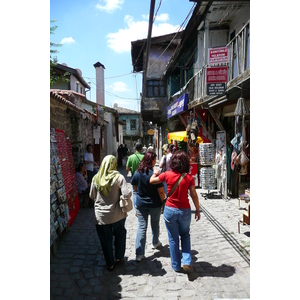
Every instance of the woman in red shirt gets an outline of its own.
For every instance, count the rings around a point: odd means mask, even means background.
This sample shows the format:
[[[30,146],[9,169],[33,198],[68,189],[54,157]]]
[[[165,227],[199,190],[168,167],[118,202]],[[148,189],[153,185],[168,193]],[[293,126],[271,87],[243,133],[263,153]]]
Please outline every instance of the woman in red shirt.
[[[198,196],[196,192],[194,180],[192,175],[188,174],[190,170],[190,160],[186,153],[182,151],[176,151],[172,156],[170,160],[171,171],[167,171],[160,174],[156,170],[150,179],[150,184],[157,184],[165,181],[167,184],[167,190],[168,194],[181,176],[185,173],[186,174],[181,181],[171,196],[168,197],[165,206],[164,215],[163,215],[168,233],[171,261],[173,269],[177,272],[181,270],[181,260],[179,248],[179,235],[181,239],[182,261],[183,269],[187,271],[192,271],[193,269],[192,264],[190,238],[191,209],[188,197],[188,190],[190,191],[190,195],[196,208],[195,217],[196,221],[200,220],[200,209]]]

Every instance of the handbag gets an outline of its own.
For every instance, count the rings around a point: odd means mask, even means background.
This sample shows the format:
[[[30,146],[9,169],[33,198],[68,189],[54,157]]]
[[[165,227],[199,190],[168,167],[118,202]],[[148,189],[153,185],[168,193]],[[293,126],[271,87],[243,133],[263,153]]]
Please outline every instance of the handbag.
[[[183,173],[172,188],[168,194],[166,199],[164,201],[162,205],[161,212],[163,214],[166,201],[174,192],[181,181],[187,173]]]
[[[130,194],[126,197],[122,194],[120,195],[120,199],[119,203],[121,210],[125,213],[127,213],[133,209],[132,192],[130,192]]]
[[[247,163],[248,163],[249,160],[247,156],[244,151],[241,151],[239,155],[236,158],[236,162],[242,166],[243,166]]]

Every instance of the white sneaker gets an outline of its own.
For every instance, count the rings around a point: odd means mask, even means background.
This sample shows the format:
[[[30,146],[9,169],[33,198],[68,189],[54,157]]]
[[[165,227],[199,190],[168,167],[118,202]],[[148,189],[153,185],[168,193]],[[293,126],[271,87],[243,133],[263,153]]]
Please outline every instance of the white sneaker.
[[[161,246],[162,246],[162,244],[159,240],[158,243],[154,245],[152,245],[152,249],[156,249]]]
[[[140,262],[141,260],[145,258],[145,256],[143,255],[137,255],[136,257],[136,261]]]

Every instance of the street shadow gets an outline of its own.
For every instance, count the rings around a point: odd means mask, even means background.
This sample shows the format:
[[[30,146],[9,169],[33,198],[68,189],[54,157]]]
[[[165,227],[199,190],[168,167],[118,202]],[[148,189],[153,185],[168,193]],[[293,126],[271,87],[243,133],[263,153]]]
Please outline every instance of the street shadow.
[[[198,251],[193,250],[191,251],[193,262],[193,272],[189,273],[187,273],[188,279],[189,281],[193,281],[200,277],[220,277],[227,278],[231,276],[235,273],[235,268],[232,266],[225,264],[223,264],[219,266],[213,266],[210,262],[200,261],[198,263],[196,255],[197,253],[198,255]]]
[[[205,200],[210,199],[208,200],[218,199],[222,199],[222,195],[218,194],[214,192],[209,192],[211,193],[201,193],[201,195]]]
[[[166,274],[167,273],[165,269],[163,268],[162,264],[158,259],[159,256],[155,253],[154,254],[150,256],[146,256],[142,261],[138,262],[134,259],[130,259],[129,261],[127,257],[126,256],[124,262],[121,263],[117,265],[113,273],[118,276],[121,275],[125,275],[140,276],[144,274],[148,274],[155,277],[156,276],[162,276]]]
[[[130,275],[136,277],[140,276],[144,274],[148,274],[154,277],[157,276],[162,276],[167,273],[163,267],[162,268],[162,263],[158,259],[157,252],[152,255],[145,258],[140,262],[138,262],[134,259],[129,259],[125,255],[124,260],[116,264],[113,271],[108,271],[104,260],[100,259],[94,264],[94,268],[99,271],[93,279],[98,283],[97,290],[94,289],[93,293],[88,294],[91,298],[88,299],[122,299],[122,285],[121,287],[122,276],[126,275]]]
[[[197,262],[193,264],[194,271],[190,273],[187,273],[189,282],[190,281],[194,281],[199,277],[220,277],[227,278],[231,276],[235,273],[235,268],[232,266],[225,264],[223,264],[219,266],[213,266],[211,263],[202,261],[203,262]]]

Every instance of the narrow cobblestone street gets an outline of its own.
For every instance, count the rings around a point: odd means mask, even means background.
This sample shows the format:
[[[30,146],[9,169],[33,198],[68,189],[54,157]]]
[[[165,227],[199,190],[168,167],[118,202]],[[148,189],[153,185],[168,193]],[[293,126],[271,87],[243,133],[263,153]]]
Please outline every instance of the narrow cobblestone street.
[[[239,208],[237,199],[224,200],[213,195],[208,195],[203,189],[197,189],[201,208],[201,219],[197,224],[192,217],[190,232],[194,272],[190,274],[174,272],[171,267],[167,233],[162,215],[160,221],[160,240],[163,246],[155,250],[151,250],[151,230],[148,226],[145,259],[140,262],[135,262],[135,240],[138,224],[133,210],[129,213],[125,224],[127,231],[125,261],[116,267],[113,272],[107,272],[99,240],[94,225],[94,212],[92,208],[81,208],[68,232],[62,235],[58,243],[56,255],[52,255],[50,269],[50,295],[52,300],[67,299],[169,299],[214,299],[218,298],[237,299],[250,299],[250,228],[242,225],[240,235],[237,224],[246,206],[243,202]],[[126,177],[125,166],[118,170]],[[194,209],[191,201],[192,210]]]

